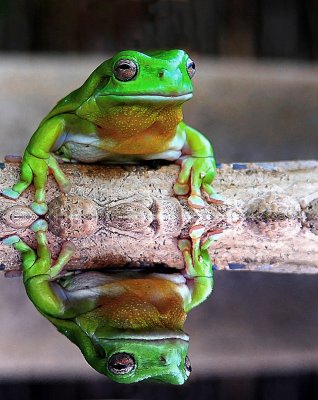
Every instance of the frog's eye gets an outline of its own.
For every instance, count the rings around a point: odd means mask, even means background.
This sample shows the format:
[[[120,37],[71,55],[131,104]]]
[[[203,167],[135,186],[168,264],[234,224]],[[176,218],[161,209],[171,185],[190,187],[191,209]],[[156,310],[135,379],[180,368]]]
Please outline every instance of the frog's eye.
[[[134,358],[133,358],[130,354],[122,352],[124,353],[116,353],[111,356],[108,362],[108,367],[109,371],[116,375],[121,375],[126,374],[130,372],[135,369],[136,365]]]
[[[188,74],[191,80],[195,73],[195,64],[193,60],[189,58],[187,61],[187,65],[186,66]]]
[[[136,76],[137,72],[137,67],[136,63],[128,59],[122,59],[117,61],[114,67],[114,74],[117,79],[121,81],[128,81],[132,79]]]
[[[190,360],[188,356],[186,356],[185,361],[185,367],[186,375],[189,376],[192,370],[191,364]]]

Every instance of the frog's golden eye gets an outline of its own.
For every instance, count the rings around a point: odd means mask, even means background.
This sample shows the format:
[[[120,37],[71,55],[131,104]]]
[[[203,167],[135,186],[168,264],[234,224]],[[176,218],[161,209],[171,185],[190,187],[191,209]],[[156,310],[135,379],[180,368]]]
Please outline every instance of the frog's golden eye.
[[[136,365],[134,358],[133,358],[130,354],[122,352],[124,353],[116,353],[111,356],[108,362],[108,367],[109,371],[116,375],[121,375],[126,374],[130,372],[135,369]]]
[[[132,79],[136,76],[137,72],[137,67],[136,63],[131,60],[127,59],[122,59],[117,61],[114,67],[114,74],[117,79],[121,81],[128,81]]]
[[[189,58],[187,61],[187,65],[186,66],[188,74],[191,80],[195,73],[195,64],[193,60]]]
[[[191,364],[190,360],[188,356],[186,356],[185,361],[185,365],[186,375],[189,376],[192,370]]]

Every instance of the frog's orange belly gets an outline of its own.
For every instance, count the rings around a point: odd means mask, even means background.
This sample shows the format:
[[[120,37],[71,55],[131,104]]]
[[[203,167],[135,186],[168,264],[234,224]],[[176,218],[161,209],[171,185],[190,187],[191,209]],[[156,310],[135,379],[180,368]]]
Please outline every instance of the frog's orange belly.
[[[102,149],[111,153],[115,153],[125,155],[144,155],[163,152],[169,149],[169,145],[171,141],[175,135],[175,130],[167,131],[147,130],[137,135],[132,135],[131,137],[121,138],[119,141],[117,134],[115,140],[112,135],[104,136],[100,143],[99,147]]]

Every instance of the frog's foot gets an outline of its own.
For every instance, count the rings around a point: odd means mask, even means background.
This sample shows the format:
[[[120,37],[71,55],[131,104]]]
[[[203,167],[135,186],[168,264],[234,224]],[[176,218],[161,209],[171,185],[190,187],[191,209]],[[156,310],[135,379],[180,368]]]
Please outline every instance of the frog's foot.
[[[1,194],[5,197],[10,199],[14,199],[14,200],[18,199],[21,193],[20,193],[16,191],[11,188],[6,188],[2,190]]]
[[[20,237],[16,235],[12,235],[12,236],[7,237],[3,239],[2,240],[1,242],[5,245],[10,246],[15,244],[19,242],[20,241]]]
[[[174,185],[173,190],[174,188],[174,193],[180,196],[188,194],[188,193],[190,189],[189,185],[186,183],[182,183],[176,182]]]
[[[48,210],[46,203],[33,202],[30,208],[38,215],[41,216],[46,214]]]
[[[50,272],[50,276],[51,278],[55,278],[60,274],[63,269],[63,268],[70,260],[74,254],[76,250],[76,248],[73,242],[68,241],[63,244],[63,245],[57,260],[53,267],[51,267]]]
[[[6,197],[12,199],[17,199],[29,186],[32,182],[33,177],[33,173],[31,168],[27,161],[28,157],[27,151],[26,153],[25,151],[25,157],[22,162],[20,169],[20,178],[18,182],[11,187],[13,188],[6,188],[2,190],[1,194]]]
[[[201,244],[201,240],[206,230],[204,226],[200,225],[194,225],[190,230],[189,235],[192,240],[186,239],[179,240],[178,245],[179,248],[182,252],[184,258],[185,266],[185,274],[184,274],[187,278],[206,277],[212,277],[212,263],[209,256],[207,249],[208,245],[206,248],[202,248]],[[209,246],[212,242],[208,244]],[[203,244],[206,246],[206,243]]]
[[[35,251],[28,246],[20,237],[16,235],[12,235],[12,236],[6,238],[2,240],[2,243],[6,245],[11,246],[21,254],[22,260],[22,266],[24,270],[30,268],[35,262],[37,257]]]
[[[193,208],[203,208],[207,205],[204,199],[206,199],[208,203],[222,203],[222,198],[216,193],[211,184],[215,176],[216,167],[215,166],[215,162],[213,156],[204,157],[184,156],[177,161],[177,164],[181,164],[181,169],[176,183],[174,186],[174,192],[178,195],[184,195],[190,192],[188,200],[189,205]]]
[[[195,276],[196,274],[193,263],[192,254],[192,249],[191,240],[187,239],[182,239],[178,241],[178,247],[179,249],[182,253],[185,265],[183,274],[186,278],[190,278]]]
[[[197,208],[198,209],[203,208],[207,205],[206,204],[202,198],[201,196],[194,194],[190,196],[189,195],[188,201],[189,205],[193,208]]]
[[[32,231],[36,233],[40,231],[46,232],[48,230],[48,226],[47,222],[43,219],[39,219],[35,221],[31,226]]]
[[[71,184],[69,180],[61,169],[59,165],[59,163],[55,156],[51,155],[50,155],[48,159],[48,165],[49,169],[53,172],[54,177],[60,188],[64,193],[68,193],[71,189]]]
[[[210,247],[212,243],[216,241],[221,237],[223,233],[223,229],[219,228],[220,229],[211,230],[205,233],[201,238],[201,249],[202,251],[206,250]]]
[[[206,182],[203,179],[203,183],[202,185],[205,199],[209,204],[213,203],[214,204],[223,204],[224,202],[223,197],[216,192],[210,183]]]
[[[64,192],[69,192],[71,187],[70,182],[61,169],[57,161],[53,155],[49,153],[47,155],[43,152],[43,158],[34,155],[27,149],[24,154],[20,169],[20,177],[18,182],[10,188],[7,188],[2,191],[3,196],[13,199],[17,199],[34,181],[35,193],[35,200],[31,207],[34,212],[39,215],[44,215],[47,211],[47,207],[45,199],[45,188],[49,169],[51,170],[60,188]]]

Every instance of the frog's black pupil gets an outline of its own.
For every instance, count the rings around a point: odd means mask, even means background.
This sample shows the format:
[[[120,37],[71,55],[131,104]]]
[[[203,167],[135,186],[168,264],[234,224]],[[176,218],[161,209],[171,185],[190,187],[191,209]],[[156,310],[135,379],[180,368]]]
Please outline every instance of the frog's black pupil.
[[[193,69],[195,69],[195,63],[193,62],[191,63],[190,63],[189,67]]]
[[[113,367],[114,369],[121,370],[126,368],[127,366],[123,364],[114,364]]]
[[[125,70],[129,69],[132,67],[128,64],[123,64],[118,66],[120,67],[118,68]]]

